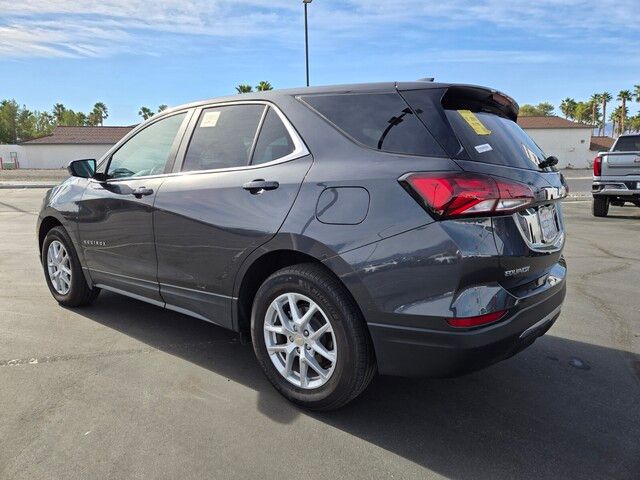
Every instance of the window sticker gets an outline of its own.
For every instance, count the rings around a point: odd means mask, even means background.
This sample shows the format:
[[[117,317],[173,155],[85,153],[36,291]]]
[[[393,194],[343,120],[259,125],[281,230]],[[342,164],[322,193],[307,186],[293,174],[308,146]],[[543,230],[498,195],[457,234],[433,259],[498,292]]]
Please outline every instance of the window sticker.
[[[483,144],[475,146],[476,151],[479,153],[483,153],[488,152],[493,150],[490,144],[484,143],[486,144]]]
[[[221,113],[220,111],[210,111],[204,113],[200,126],[200,128],[214,127],[216,126]]]
[[[458,112],[463,119],[467,122],[477,135],[487,135],[491,134],[491,130],[487,129],[474,113],[469,110],[458,110]]]

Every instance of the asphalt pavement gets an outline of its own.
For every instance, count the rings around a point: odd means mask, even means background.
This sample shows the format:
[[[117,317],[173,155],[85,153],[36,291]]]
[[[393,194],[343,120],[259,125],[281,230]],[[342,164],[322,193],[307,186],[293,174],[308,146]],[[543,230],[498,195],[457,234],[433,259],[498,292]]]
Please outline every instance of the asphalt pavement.
[[[476,373],[455,379],[437,380],[378,377],[359,399],[338,412],[312,414],[291,405],[278,395],[262,375],[249,345],[242,345],[234,334],[209,324],[104,291],[94,305],[79,309],[60,308],[49,294],[38,259],[35,231],[36,213],[45,190],[0,190],[0,478],[5,479],[166,479],[236,478],[383,479],[453,478],[458,479],[639,479],[640,467],[640,209],[612,207],[610,218],[593,219],[588,201],[566,202],[564,208],[568,237],[565,253],[569,265],[568,294],[561,317],[546,336],[513,358]]]

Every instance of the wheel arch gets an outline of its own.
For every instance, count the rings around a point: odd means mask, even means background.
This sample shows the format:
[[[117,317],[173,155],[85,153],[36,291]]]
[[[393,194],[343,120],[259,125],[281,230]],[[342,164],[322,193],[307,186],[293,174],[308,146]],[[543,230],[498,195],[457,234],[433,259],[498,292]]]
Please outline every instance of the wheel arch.
[[[275,241],[274,248],[268,249],[263,246],[246,260],[236,278],[232,316],[235,330],[246,333],[250,331],[251,311],[255,295],[260,286],[270,275],[283,268],[294,265],[305,263],[313,263],[319,265],[330,275],[340,282],[354,301],[355,306],[357,307],[366,323],[366,314],[361,305],[362,296],[366,294],[361,283],[355,280],[357,277],[349,265],[336,254],[323,245],[315,244],[314,248],[302,249],[295,248],[296,243],[300,246],[300,242],[289,243],[292,237],[288,236],[285,244]],[[311,244],[307,242],[301,242],[309,247]]]
[[[64,227],[61,221],[57,217],[50,215],[45,217],[44,217],[40,223],[38,230],[38,243],[40,254],[42,254],[42,247],[46,236],[49,231],[53,228],[59,226]]]

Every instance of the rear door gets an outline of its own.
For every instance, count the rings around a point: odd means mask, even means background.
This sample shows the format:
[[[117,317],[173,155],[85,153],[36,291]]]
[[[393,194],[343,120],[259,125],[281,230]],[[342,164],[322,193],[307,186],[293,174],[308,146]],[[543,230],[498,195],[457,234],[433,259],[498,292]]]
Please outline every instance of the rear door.
[[[233,283],[237,269],[249,253],[272,238],[281,226],[296,197],[303,179],[313,161],[306,148],[283,114],[273,105],[245,102],[236,104],[202,108],[195,114],[190,136],[179,155],[183,160],[178,169],[181,173],[165,180],[156,199],[154,219],[160,289],[168,308],[188,313],[230,328]]]
[[[161,119],[148,125],[128,140],[105,161],[97,171],[107,176],[101,181],[91,179],[79,204],[79,233],[85,260],[94,284],[162,303],[157,282],[157,264],[153,233],[153,205],[159,188],[164,178],[163,174],[172,169],[181,133],[186,126],[187,112],[181,112]]]
[[[501,283],[506,286],[517,286],[542,277],[559,261],[564,240],[564,228],[562,218],[560,199],[566,195],[566,190],[560,173],[550,168],[541,168],[539,164],[547,158],[540,148],[516,123],[517,110],[512,100],[498,92],[476,87],[451,87],[406,91],[402,94],[433,135],[464,170],[512,180],[528,185],[533,191],[537,201],[531,207],[509,216],[492,218],[493,231],[499,253],[503,275]]]

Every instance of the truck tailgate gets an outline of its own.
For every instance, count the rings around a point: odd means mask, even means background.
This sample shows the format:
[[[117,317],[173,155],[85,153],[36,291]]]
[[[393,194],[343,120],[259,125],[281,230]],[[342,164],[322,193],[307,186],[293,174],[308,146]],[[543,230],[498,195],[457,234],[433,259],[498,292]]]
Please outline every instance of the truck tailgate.
[[[640,175],[640,152],[610,152],[608,153],[602,153],[602,177],[611,176]]]

